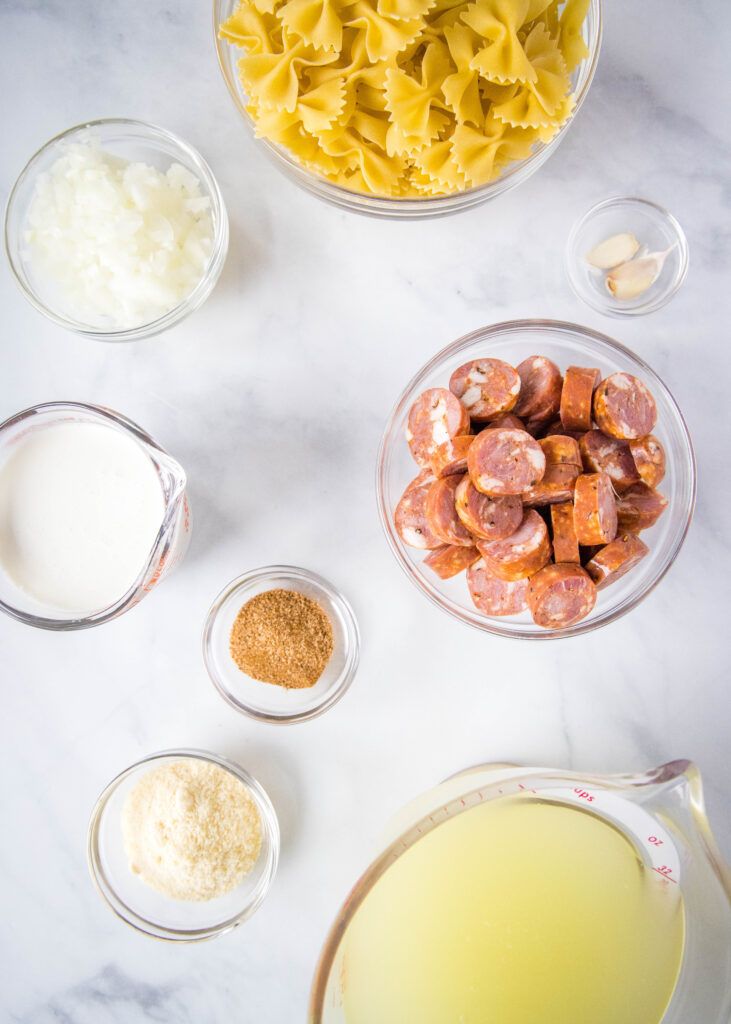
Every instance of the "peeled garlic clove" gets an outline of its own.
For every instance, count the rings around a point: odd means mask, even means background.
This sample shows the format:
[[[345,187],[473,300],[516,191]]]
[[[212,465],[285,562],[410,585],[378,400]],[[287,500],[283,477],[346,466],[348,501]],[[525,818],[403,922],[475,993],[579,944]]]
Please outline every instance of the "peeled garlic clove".
[[[606,239],[589,252],[586,258],[589,264],[599,269],[609,270],[631,260],[639,250],[640,244],[636,237],[630,233],[621,233]]]
[[[653,253],[624,263],[608,272],[606,278],[606,286],[610,293],[617,299],[624,300],[638,297],[651,287],[657,280],[670,249],[664,252]]]

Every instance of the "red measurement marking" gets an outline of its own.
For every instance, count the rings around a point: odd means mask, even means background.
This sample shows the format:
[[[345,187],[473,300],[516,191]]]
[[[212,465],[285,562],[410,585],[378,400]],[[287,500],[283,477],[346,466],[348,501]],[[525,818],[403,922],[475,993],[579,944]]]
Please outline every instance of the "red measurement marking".
[[[503,792],[503,791],[500,787],[499,789],[499,792],[502,796]]]
[[[518,786],[520,790],[525,790],[525,788],[522,784],[518,783]]]
[[[659,874],[664,878],[677,884],[677,880],[672,877],[672,869],[665,865],[658,868],[654,866],[652,870]]]
[[[648,837],[648,842],[655,846],[662,846],[664,841],[653,835]]]
[[[464,799],[462,799],[464,798],[460,799],[460,802],[463,807],[466,807],[466,803]]]
[[[577,787],[573,791],[580,799],[584,799],[588,802],[593,802],[595,798],[591,793],[587,791]]]

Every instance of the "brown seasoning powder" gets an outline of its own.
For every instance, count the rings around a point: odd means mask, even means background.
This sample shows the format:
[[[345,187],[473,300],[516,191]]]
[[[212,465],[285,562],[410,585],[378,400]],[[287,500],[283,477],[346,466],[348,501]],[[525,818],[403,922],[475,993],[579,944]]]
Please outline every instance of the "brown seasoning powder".
[[[311,687],[318,681],[333,652],[333,632],[330,619],[318,603],[300,593],[283,589],[274,589],[255,596],[240,609],[232,627],[230,638],[230,653],[239,669],[259,681],[294,689]]]

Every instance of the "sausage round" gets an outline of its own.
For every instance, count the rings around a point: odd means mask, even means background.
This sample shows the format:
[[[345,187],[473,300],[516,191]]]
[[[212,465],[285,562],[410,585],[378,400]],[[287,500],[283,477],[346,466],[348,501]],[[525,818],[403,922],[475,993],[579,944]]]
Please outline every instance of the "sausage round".
[[[483,493],[499,496],[523,493],[541,480],[545,472],[546,464],[545,456],[539,444],[527,432],[510,428],[484,429],[477,436],[468,453],[468,472],[476,488]]]
[[[667,507],[667,499],[659,492],[640,481],[618,497],[617,507],[619,530],[636,533],[653,526]]]
[[[609,543],[616,536],[618,523],[617,503],[610,479],[606,473],[582,474],[577,480],[574,493],[574,521],[576,533],[579,544],[584,546]]]
[[[590,576],[580,565],[562,563],[547,566],[530,579],[528,590],[528,605],[535,623],[545,628],[558,629],[569,627],[587,616],[592,610],[596,601],[596,587]]]
[[[658,439],[652,433],[642,438],[630,440],[629,446],[638,476],[648,487],[656,488],[665,476],[666,460],[664,448]]]
[[[594,416],[598,426],[604,433],[616,438],[628,440],[637,439],[651,433],[657,419],[657,410],[653,396],[642,381],[630,374],[617,372],[604,379],[598,387],[594,396]]]
[[[579,546],[574,524],[574,508],[571,502],[551,505],[551,512],[552,540],[555,563],[571,563],[580,564],[580,557]]]
[[[520,614],[527,606],[527,595],[529,580],[525,578],[514,581],[505,581],[496,576],[487,566],[483,558],[473,564],[467,571],[467,582],[472,601],[479,610],[490,616],[502,616]]]
[[[410,410],[406,430],[406,437],[413,457],[420,466],[427,467],[437,448],[451,438],[470,432],[469,416],[464,407],[451,392],[443,388],[432,388],[422,393],[415,401]]]
[[[640,479],[628,442],[605,435],[602,431],[594,429],[582,435],[579,443],[584,469],[592,473],[604,472],[609,476],[616,491],[621,493]]]
[[[585,568],[595,583],[598,590],[613,583],[638,564],[647,554],[649,550],[642,540],[630,533],[626,533],[617,537],[607,545],[599,550],[586,564]]]
[[[530,509],[525,511],[520,525],[514,533],[503,540],[487,542],[482,540],[477,540],[477,547],[491,572],[502,580],[513,581],[529,577],[539,571],[551,558],[551,546],[546,524],[543,519],[535,510]]]
[[[461,402],[471,418],[478,421],[486,421],[503,412],[509,411],[515,406],[521,387],[521,380],[516,370],[506,362],[491,357],[465,363],[452,373],[449,383],[450,390]]]
[[[473,538],[458,516],[455,507],[455,492],[460,482],[460,477],[455,475],[449,475],[433,482],[429,488],[426,496],[425,511],[427,522],[433,534],[440,539],[441,544],[464,546],[468,547],[474,544]]]
[[[516,368],[521,384],[518,400],[514,412],[527,420],[538,422],[551,420],[557,415],[560,405],[563,379],[559,368],[548,358],[536,355],[523,360]]]
[[[409,483],[395,509],[394,518],[395,527],[403,542],[409,546],[425,550],[439,547],[442,543],[429,526],[426,515],[426,500],[429,489],[434,482],[434,477],[429,469],[425,469],[413,480]]]
[[[599,369],[571,366],[567,369],[563,384],[560,403],[560,419],[565,430],[584,431],[590,430],[592,425],[592,396],[601,376]]]
[[[581,471],[579,467],[571,464],[549,464],[546,469],[543,479],[537,484],[522,495],[523,503],[528,507],[539,507],[571,501],[574,495],[575,485]]]
[[[439,445],[431,459],[430,464],[433,474],[437,478],[454,474],[461,474],[466,472],[467,466],[467,452],[474,439],[474,435],[459,435]]]
[[[521,498],[516,495],[495,497],[483,494],[476,489],[469,477],[462,477],[455,492],[455,505],[458,516],[464,525],[474,536],[488,541],[504,539],[514,533],[522,521],[523,513]]]
[[[506,412],[499,415],[489,422],[489,428],[496,428],[500,427],[524,430],[525,426],[522,420],[511,412]]]
[[[535,436],[543,438],[554,435],[568,436],[578,440],[583,436],[584,431],[568,430],[564,427],[560,418],[557,418],[549,423],[547,426],[543,425],[535,434]],[[526,426],[530,433],[534,432],[530,428],[532,420]]]
[[[477,548],[454,545],[445,545],[432,551],[424,558],[423,565],[427,566],[442,579],[449,579],[461,573],[481,557]]]
[[[572,436],[560,434],[552,434],[540,439],[539,443],[545,454],[547,466],[563,464],[571,465],[582,468],[582,460],[578,442]]]

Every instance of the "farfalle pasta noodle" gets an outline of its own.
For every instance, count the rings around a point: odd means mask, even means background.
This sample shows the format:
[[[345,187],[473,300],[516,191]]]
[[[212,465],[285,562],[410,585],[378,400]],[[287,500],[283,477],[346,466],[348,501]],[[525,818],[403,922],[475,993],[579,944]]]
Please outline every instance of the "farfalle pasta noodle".
[[[235,13],[220,28],[221,37],[242,50],[237,69],[257,135],[283,148],[308,170],[350,190],[386,197],[415,198],[455,193],[493,181],[510,164],[528,157],[537,143],[550,141],[574,109],[571,74],[588,53],[581,31],[591,0],[291,0],[242,0]]]

